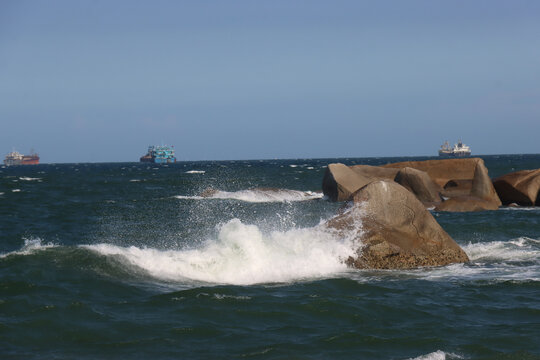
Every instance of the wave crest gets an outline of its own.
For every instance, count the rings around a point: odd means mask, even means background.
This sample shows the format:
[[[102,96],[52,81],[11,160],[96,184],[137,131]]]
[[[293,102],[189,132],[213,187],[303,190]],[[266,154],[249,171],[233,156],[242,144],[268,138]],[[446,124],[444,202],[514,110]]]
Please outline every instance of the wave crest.
[[[284,283],[307,279],[326,277],[348,270],[343,260],[354,254],[350,241],[337,239],[332,232],[326,231],[321,227],[306,229],[295,229],[284,232],[273,232],[265,235],[257,226],[243,224],[239,219],[234,219],[221,226],[217,239],[205,243],[201,248],[188,250],[160,250],[151,248],[123,247],[108,244],[86,245],[85,247],[105,256],[121,256],[131,264],[143,269],[153,277],[167,281],[195,281],[220,284],[247,285],[261,283]]]
[[[231,192],[209,189],[205,190],[200,196],[185,196],[179,195],[174,197],[180,199],[192,199],[196,200],[207,199],[223,199],[236,200],[255,203],[280,202],[292,202],[319,199],[323,198],[323,194],[316,192],[284,189],[262,188],[253,188],[255,189],[250,189]]]
[[[57,246],[55,244],[49,243],[44,244],[42,238],[23,238],[25,244],[18,250],[2,254],[0,254],[0,258],[4,258],[13,255],[27,255],[32,254],[38,251],[44,250],[50,248]]]

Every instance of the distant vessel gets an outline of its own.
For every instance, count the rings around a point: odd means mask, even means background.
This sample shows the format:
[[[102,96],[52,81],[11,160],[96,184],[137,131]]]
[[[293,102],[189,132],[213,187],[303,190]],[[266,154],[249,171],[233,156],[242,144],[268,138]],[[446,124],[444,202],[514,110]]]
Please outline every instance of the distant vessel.
[[[442,145],[439,151],[439,156],[442,157],[467,157],[471,155],[471,151],[470,147],[466,145],[465,145],[460,139],[456,145],[455,143],[453,148],[452,148],[447,141]]]
[[[140,162],[163,163],[172,163],[176,162],[174,147],[162,145],[163,146],[149,146],[147,154],[140,158]]]
[[[40,161],[39,155],[32,150],[30,155],[24,155],[14,150],[12,152],[8,153],[4,160],[4,164],[7,166],[16,165],[35,165],[39,164],[39,159]]]

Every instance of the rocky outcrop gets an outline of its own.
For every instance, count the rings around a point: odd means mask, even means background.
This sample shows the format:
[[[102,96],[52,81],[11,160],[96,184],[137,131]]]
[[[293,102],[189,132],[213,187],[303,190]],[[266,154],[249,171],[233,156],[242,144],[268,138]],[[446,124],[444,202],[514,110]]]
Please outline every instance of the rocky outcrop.
[[[408,167],[406,167],[399,170],[395,176],[394,181],[401,185],[411,192],[424,204],[431,204],[441,202],[440,187],[436,184],[433,181],[426,172]]]
[[[427,206],[435,206],[437,211],[472,211],[495,210],[502,204],[489,176],[483,160],[479,158],[461,158],[420,161],[411,161],[388,164],[381,166],[356,165],[349,167],[343,164],[330,164],[323,179],[323,192],[331,201],[345,201],[350,199],[353,193],[362,187],[372,182],[380,180],[392,180],[402,185],[412,193]]]
[[[341,214],[330,220],[326,225],[330,228],[345,233],[349,236],[353,236],[358,245],[357,256],[349,258],[346,262],[351,266],[358,268],[391,269],[404,269],[425,266],[439,266],[468,261],[468,257],[455,241],[444,231],[425,207],[412,193],[400,185],[393,182],[381,180],[373,182],[362,188],[353,195],[352,205]]]
[[[324,195],[328,197],[332,201],[344,201],[349,200],[353,193],[370,182],[370,179],[359,174],[346,165],[339,163],[335,163],[333,164],[329,164],[324,175],[322,187]]]
[[[493,210],[498,208],[502,204],[489,177],[488,172],[483,160],[479,158],[464,158],[460,159],[451,159],[403,162],[384,165],[384,167],[395,168],[401,168],[409,167],[426,172],[435,183],[443,187],[441,195],[448,199],[435,208],[436,210],[443,211],[472,211]]]
[[[437,184],[444,188],[448,181],[453,180],[472,180],[477,166],[480,164],[485,167],[482,159],[478,158],[460,158],[458,159],[444,159],[420,161],[410,161],[386,164],[382,167],[389,168],[402,168],[409,167],[426,172],[432,179]]]
[[[371,179],[371,181],[380,180],[394,180],[395,176],[399,171],[399,169],[391,168],[386,168],[378,166],[364,165],[354,165],[350,166],[351,170],[362,176],[366,178]]]
[[[507,205],[513,203],[524,206],[540,206],[540,169],[534,170],[526,170],[510,173],[493,180],[493,184],[503,204]]]

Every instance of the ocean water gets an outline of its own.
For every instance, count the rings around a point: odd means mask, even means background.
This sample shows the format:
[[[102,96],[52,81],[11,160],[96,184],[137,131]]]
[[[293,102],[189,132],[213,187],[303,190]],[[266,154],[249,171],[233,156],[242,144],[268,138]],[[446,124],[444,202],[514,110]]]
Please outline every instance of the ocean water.
[[[89,164],[46,164],[35,166],[0,168],[0,359],[362,359],[540,359],[540,208],[502,208],[497,211],[472,213],[433,213],[443,228],[463,247],[472,261],[467,264],[402,271],[362,271],[347,268],[342,261],[354,251],[350,240],[324,230],[319,224],[332,217],[341,205],[326,201],[320,192],[325,166],[332,162],[378,165],[412,158],[353,158],[204,162],[184,162],[168,165],[129,163]],[[483,156],[492,177],[522,169],[540,168],[540,155]]]

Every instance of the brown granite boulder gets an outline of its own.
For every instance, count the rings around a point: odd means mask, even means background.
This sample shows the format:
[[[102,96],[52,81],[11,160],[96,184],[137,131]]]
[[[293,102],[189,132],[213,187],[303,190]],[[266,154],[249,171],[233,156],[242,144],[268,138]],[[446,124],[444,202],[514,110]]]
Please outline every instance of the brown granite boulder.
[[[449,180],[460,180],[467,179],[471,180],[478,165],[484,166],[483,160],[479,158],[460,158],[458,159],[443,159],[420,161],[410,161],[386,164],[382,167],[391,168],[398,168],[411,167],[425,172],[438,184],[443,188]]]
[[[354,171],[349,167],[340,163],[334,163],[328,165],[324,176],[322,185],[323,193],[326,196],[332,201],[345,201],[350,199],[351,195],[359,189],[367,184],[372,180],[359,174]]]
[[[409,167],[426,172],[435,183],[443,187],[441,195],[448,200],[455,198],[459,198],[446,204],[442,204],[435,209],[442,211],[471,211],[492,210],[496,209],[502,204],[489,177],[488,172],[483,160],[479,158],[462,158],[458,159],[450,159],[419,161],[411,161],[384,165],[384,167],[393,168],[401,168]],[[468,205],[464,204],[468,201],[472,203]],[[463,210],[465,209],[476,209],[474,210]]]
[[[513,203],[524,206],[540,206],[540,169],[534,170],[523,170],[507,174],[493,180],[493,184],[503,204],[507,205]]]
[[[354,165],[349,167],[358,174],[362,175],[363,177],[368,178],[373,180],[394,180],[395,176],[399,171],[399,169],[391,168],[387,168],[378,166],[364,165]]]
[[[327,222],[327,226],[355,239],[358,245],[357,256],[346,261],[349,265],[358,268],[391,269],[405,269],[426,266],[442,266],[454,263],[466,262],[469,260],[466,254],[440,226],[419,200],[409,191],[397,183],[383,180],[372,182],[358,191],[354,194],[352,206]]]
[[[395,176],[394,181],[401,185],[414,194],[422,203],[427,204],[437,203],[441,201],[440,192],[440,187],[434,183],[427,173],[410,167],[406,167],[399,170]]]
[[[459,196],[448,199],[434,207],[434,211],[461,212],[471,212],[476,211],[497,210],[499,207],[499,205],[491,201],[486,200],[473,196]]]

